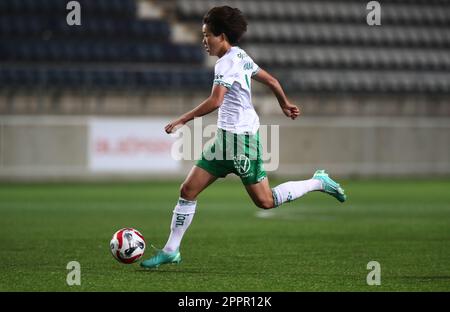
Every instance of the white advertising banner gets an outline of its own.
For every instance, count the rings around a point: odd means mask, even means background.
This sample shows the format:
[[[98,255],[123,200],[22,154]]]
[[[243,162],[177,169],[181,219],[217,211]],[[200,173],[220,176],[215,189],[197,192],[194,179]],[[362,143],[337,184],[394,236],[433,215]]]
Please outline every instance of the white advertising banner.
[[[172,172],[176,171],[181,167],[181,163],[171,157],[171,147],[175,139],[164,132],[164,127],[169,120],[152,118],[145,119],[117,118],[94,118],[90,120],[88,150],[89,166],[90,170],[94,171],[146,173],[155,172]]]

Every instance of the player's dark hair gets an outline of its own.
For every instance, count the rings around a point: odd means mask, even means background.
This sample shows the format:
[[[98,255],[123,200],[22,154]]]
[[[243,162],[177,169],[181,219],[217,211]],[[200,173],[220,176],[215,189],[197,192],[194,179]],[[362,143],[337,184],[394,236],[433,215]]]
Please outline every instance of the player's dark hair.
[[[247,22],[243,14],[240,10],[236,8],[232,8],[228,6],[219,6],[211,9],[207,12],[203,19],[203,23],[207,25],[210,31],[216,36],[218,36],[223,33],[225,34],[230,44],[233,45],[237,44],[247,29]]]

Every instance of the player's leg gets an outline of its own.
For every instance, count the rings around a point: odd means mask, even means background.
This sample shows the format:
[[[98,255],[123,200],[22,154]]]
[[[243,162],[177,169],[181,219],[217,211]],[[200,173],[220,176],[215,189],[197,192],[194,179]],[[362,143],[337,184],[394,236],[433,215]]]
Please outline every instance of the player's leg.
[[[163,249],[166,252],[173,252],[178,250],[182,238],[185,232],[190,225],[194,216],[197,202],[196,199],[198,195],[201,192],[217,179],[216,177],[200,167],[194,166],[191,170],[186,179],[182,184],[180,188],[180,196],[177,204],[174,210],[171,225],[171,232],[168,240]]]
[[[258,183],[245,185],[245,187],[249,195],[257,207],[264,209],[270,209],[275,207],[273,195],[272,190],[269,184],[268,178],[267,177]]]
[[[330,194],[341,202],[345,202],[346,198],[344,191],[339,184],[332,180],[324,170],[317,170],[311,179],[299,181],[291,181],[283,183],[271,189],[267,178],[257,183],[245,185],[247,191],[255,204],[259,207],[265,209],[270,209],[278,206],[286,202],[292,201],[312,191],[320,191]]]
[[[234,172],[241,177],[241,179],[254,203],[259,207],[264,209],[268,209],[276,207],[282,204],[296,199],[312,191],[326,191],[341,201],[345,201],[345,195],[343,195],[343,191],[338,184],[331,180],[324,171],[317,171],[315,175],[310,179],[301,181],[292,181],[281,184],[272,189],[270,187],[269,182],[264,169],[261,155],[262,147],[259,140],[259,134],[252,136],[237,136],[238,142],[237,146],[243,146],[244,155],[237,153],[234,163]],[[338,193],[342,190],[342,194]]]
[[[206,188],[218,178],[214,176],[204,169],[197,166],[193,166],[193,167],[185,180],[182,184],[180,188],[180,197],[190,201],[195,201],[197,196]]]
[[[315,179],[300,181],[292,181],[281,184],[271,190],[268,178],[266,178],[258,183],[245,185],[246,189],[256,206],[263,209],[270,209],[278,206],[285,202],[288,202],[296,199],[312,191],[319,191],[323,189],[320,181]]]
[[[275,207],[276,207],[286,202],[289,202],[301,197],[310,192],[315,191],[322,191],[323,189],[322,183],[320,180],[313,178],[310,179],[297,181],[291,181],[283,183],[277,186],[272,189]]]
[[[182,184],[180,188],[180,196],[177,204],[174,209],[170,228],[171,232],[164,248],[153,257],[141,263],[141,266],[147,268],[153,268],[166,263],[179,263],[181,260],[179,249],[180,244],[185,232],[190,225],[194,216],[197,202],[196,201],[197,196],[206,188],[218,178],[216,177],[200,167],[194,166],[191,170],[186,179]]]
[[[171,225],[171,232],[168,240],[162,251],[173,252],[178,250],[180,243],[185,232],[190,225],[194,216],[197,202],[196,199],[199,194],[212,183],[217,179],[217,178],[205,170],[197,166],[193,166],[185,181],[182,184],[180,188],[180,196],[177,204],[174,210]]]
[[[347,199],[343,189],[341,188],[339,184],[332,180],[327,173],[323,170],[317,170],[311,179],[299,181],[292,181],[281,184],[277,186],[272,189],[274,198],[275,206],[278,206],[285,202],[289,202],[298,198],[310,192],[315,191],[320,191],[328,194],[336,198],[338,201],[343,202]]]
[[[345,202],[346,198],[344,191],[339,184],[332,180],[324,170],[317,170],[311,179],[300,181],[292,181],[281,184],[271,189],[269,183],[266,173],[263,167],[263,163],[261,155],[262,148],[259,137],[259,132],[255,135],[236,135],[237,145],[244,153],[240,152],[236,152],[234,162],[234,173],[238,175],[245,186],[247,191],[254,202],[257,206],[264,209],[268,209],[276,207],[282,204],[296,199],[312,191],[321,191],[330,194],[341,202]]]

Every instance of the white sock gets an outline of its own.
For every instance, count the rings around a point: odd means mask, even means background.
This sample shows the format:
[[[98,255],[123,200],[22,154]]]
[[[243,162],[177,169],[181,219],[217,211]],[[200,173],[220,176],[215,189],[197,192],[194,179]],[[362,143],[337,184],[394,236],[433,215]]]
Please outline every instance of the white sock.
[[[191,223],[195,212],[196,206],[197,201],[189,201],[184,199],[180,197],[176,206],[174,210],[170,228],[171,232],[168,240],[163,250],[165,252],[172,252],[176,251],[179,247],[184,234],[187,229]]]
[[[322,190],[322,181],[315,179],[308,179],[310,180],[298,181],[292,181],[281,184],[277,186],[272,189],[274,201],[274,206],[276,207],[286,202],[289,202],[298,198],[304,195],[309,192],[314,191]]]

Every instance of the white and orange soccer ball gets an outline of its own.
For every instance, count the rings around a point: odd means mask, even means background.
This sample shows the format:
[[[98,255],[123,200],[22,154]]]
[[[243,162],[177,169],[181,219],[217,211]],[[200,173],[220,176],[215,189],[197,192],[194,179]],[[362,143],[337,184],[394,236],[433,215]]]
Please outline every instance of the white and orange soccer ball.
[[[143,255],[145,251],[146,245],[145,240],[143,236],[140,232],[133,228],[123,228],[114,233],[110,243],[110,249],[113,256],[116,259],[121,263],[130,264],[140,259]]]

